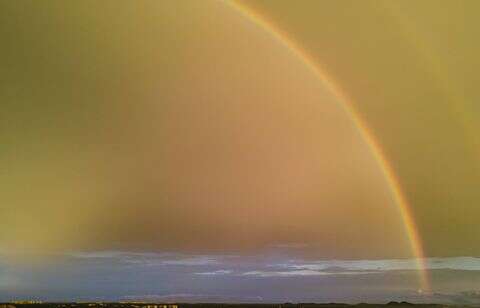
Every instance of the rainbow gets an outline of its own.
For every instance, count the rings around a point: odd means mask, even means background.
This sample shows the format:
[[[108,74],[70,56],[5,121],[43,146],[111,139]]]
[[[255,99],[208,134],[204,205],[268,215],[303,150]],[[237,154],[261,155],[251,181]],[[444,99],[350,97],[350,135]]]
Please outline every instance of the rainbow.
[[[344,91],[332,81],[331,77],[326,72],[318,63],[314,61],[307,51],[265,17],[260,15],[237,1],[225,1],[225,3],[237,11],[260,28],[270,34],[293,54],[300,59],[303,64],[337,97],[342,108],[357,128],[370,150],[387,182],[393,200],[397,207],[402,220],[412,253],[415,258],[418,271],[418,279],[421,292],[431,292],[431,288],[426,263],[426,258],[424,253],[421,239],[412,214],[411,208],[405,195],[402,190],[400,183],[382,148],[369,128],[361,118],[359,114],[355,109],[352,101]]]

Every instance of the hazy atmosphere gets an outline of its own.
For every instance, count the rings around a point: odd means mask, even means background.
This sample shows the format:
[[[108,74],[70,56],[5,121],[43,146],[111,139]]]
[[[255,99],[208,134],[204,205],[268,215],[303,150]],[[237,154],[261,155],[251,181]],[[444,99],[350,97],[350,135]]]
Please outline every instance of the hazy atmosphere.
[[[385,302],[389,300],[467,304],[480,304],[480,135],[479,80],[480,46],[477,38],[479,1],[294,1],[272,0],[232,1],[53,1],[0,1],[0,211],[2,226],[0,233],[0,301],[32,298],[46,300],[141,300],[207,302]]]

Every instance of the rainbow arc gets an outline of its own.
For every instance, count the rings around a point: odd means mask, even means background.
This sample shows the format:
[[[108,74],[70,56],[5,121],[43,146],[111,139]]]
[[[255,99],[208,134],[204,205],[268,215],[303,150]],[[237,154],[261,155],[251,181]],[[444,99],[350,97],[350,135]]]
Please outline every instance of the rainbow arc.
[[[381,146],[373,133],[354,107],[352,99],[336,84],[325,70],[318,62],[314,61],[309,53],[290,37],[265,17],[258,14],[244,5],[235,1],[224,2],[246,18],[271,35],[297,57],[332,93],[337,99],[343,109],[358,130],[378,165],[388,185],[393,200],[398,209],[410,246],[411,251],[416,260],[420,288],[422,292],[427,293],[431,292],[431,288],[426,264],[426,260],[421,239],[412,213],[411,207],[403,191],[399,181],[392,166],[389,162]]]

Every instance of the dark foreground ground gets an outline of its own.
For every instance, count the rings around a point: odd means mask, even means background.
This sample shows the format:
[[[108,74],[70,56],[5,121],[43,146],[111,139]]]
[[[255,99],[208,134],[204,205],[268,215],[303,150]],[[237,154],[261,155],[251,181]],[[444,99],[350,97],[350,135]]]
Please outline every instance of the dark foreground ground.
[[[242,307],[251,308],[418,308],[439,308],[446,307],[445,305],[433,304],[413,304],[406,302],[391,302],[387,304],[366,304],[362,303],[353,305],[337,303],[322,304],[304,303],[292,304],[288,303],[280,304],[242,304],[212,303],[204,304],[200,303],[196,304],[184,304],[180,303],[174,304],[150,303],[140,302],[93,303],[15,303],[0,303],[0,308],[238,308]],[[467,307],[465,306],[448,306],[451,307]]]

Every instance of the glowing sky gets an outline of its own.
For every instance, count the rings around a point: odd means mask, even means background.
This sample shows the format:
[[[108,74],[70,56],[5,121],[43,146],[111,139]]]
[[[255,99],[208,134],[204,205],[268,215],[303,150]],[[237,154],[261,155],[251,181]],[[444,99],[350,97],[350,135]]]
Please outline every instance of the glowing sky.
[[[228,275],[233,291],[238,277],[246,273],[268,273],[251,279],[267,278],[300,269],[269,269],[269,265],[287,262],[291,258],[305,264],[322,260],[367,260],[356,267],[373,285],[369,299],[378,300],[390,296],[405,296],[419,288],[415,267],[395,268],[395,259],[417,257],[406,222],[418,229],[417,245],[422,245],[425,255],[446,262],[465,262],[443,257],[475,256],[479,254],[480,149],[477,77],[479,43],[475,39],[477,2],[398,2],[271,1],[255,0],[229,4],[219,1],[89,1],[67,2],[3,1],[0,6],[1,64],[0,103],[0,212],[3,222],[0,234],[1,263],[7,273],[0,286],[12,296],[38,295],[41,281],[56,282],[48,270],[53,258],[75,252],[114,252],[209,256],[239,255],[238,262],[226,269],[223,263],[201,271]],[[478,282],[477,268],[435,268],[428,262],[428,269],[454,271],[448,278],[439,274],[432,275],[432,288],[449,293],[468,291]],[[210,294],[218,285],[211,283],[203,291],[184,281],[175,287],[136,294]],[[387,288],[370,271],[368,263],[386,260]],[[406,221],[391,186],[403,191],[412,218]],[[16,282],[15,273],[24,278],[38,261],[30,287]],[[75,261],[70,268],[95,272],[95,265]],[[379,160],[383,160],[399,183],[392,183]],[[344,299],[357,299],[354,283]],[[261,298],[279,300],[270,288]],[[187,279],[173,267],[171,279]],[[457,275],[463,289],[451,289]],[[137,296],[105,292],[104,297]],[[357,115],[361,125],[348,113],[349,107]],[[303,293],[298,290],[291,297],[301,299]],[[358,279],[358,272],[343,279]],[[257,295],[242,291],[243,298]],[[265,258],[258,264],[252,256]],[[362,124],[369,128],[367,139]],[[313,281],[301,280],[305,287]],[[302,274],[313,268],[300,268]],[[233,296],[230,290],[220,296]],[[319,78],[319,67],[326,78]]]
[[[404,189],[414,209],[415,216],[427,253],[431,255],[461,255],[478,254],[478,203],[480,196],[477,183],[480,179],[480,151],[478,95],[478,77],[474,72],[480,65],[477,55],[480,45],[474,38],[477,21],[475,14],[480,4],[475,1],[444,2],[426,1],[417,4],[412,1],[385,1],[333,2],[326,4],[320,1],[303,1],[302,5],[292,5],[287,1],[245,1],[256,11],[278,25],[305,48],[313,58],[324,66],[337,82],[350,96],[363,117],[376,134],[401,180]]]

